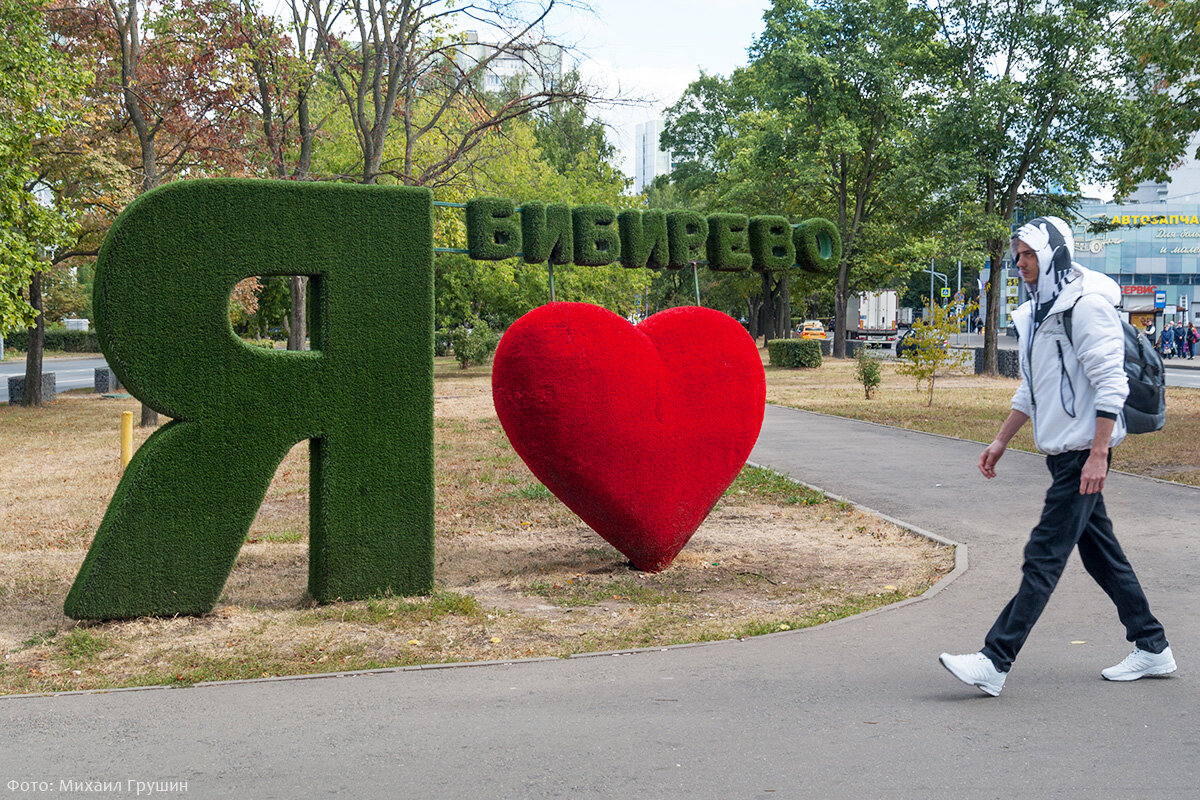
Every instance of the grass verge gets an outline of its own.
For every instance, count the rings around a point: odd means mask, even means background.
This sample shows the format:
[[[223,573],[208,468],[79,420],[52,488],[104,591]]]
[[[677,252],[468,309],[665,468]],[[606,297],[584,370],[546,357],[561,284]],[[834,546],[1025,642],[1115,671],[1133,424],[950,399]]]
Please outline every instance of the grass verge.
[[[424,598],[385,597],[319,606],[306,597],[308,518],[308,444],[300,444],[282,461],[215,611],[203,616],[81,624],[62,616],[63,600],[119,478],[118,428],[121,411],[138,409],[136,400],[104,400],[86,391],[65,393],[45,410],[0,407],[0,451],[10,454],[0,465],[0,593],[0,694],[202,682],[426,664],[552,656],[733,638],[809,626],[918,595],[953,567],[951,552],[861,512],[812,493],[767,470],[745,468],[672,566],[658,575],[639,572],[557,501],[513,453],[491,407],[489,368],[458,369],[452,359],[438,359],[435,375],[435,414],[437,591]]]

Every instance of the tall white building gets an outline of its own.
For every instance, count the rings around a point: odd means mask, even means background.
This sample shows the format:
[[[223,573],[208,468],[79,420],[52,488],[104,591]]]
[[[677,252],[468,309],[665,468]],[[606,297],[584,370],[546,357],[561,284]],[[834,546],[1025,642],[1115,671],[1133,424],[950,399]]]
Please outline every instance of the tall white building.
[[[476,31],[465,31],[465,42],[459,50],[455,60],[463,71],[474,69],[476,65],[494,55],[484,71],[481,88],[487,91],[498,91],[508,85],[526,91],[557,87],[561,82],[563,71],[563,47],[552,43],[545,43],[527,46],[512,44],[502,48],[502,43],[481,42]]]
[[[634,191],[641,193],[657,176],[669,174],[672,170],[671,153],[660,148],[659,139],[663,129],[663,121],[659,119],[638,124],[635,129],[635,147],[634,151],[635,173]]]

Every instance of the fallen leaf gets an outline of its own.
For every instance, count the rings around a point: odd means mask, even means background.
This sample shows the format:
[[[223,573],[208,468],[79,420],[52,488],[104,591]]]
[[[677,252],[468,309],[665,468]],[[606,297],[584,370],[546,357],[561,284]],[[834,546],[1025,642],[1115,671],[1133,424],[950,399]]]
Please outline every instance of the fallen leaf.
[[[492,636],[489,641],[492,643],[500,643],[502,640],[502,638],[497,636]]]

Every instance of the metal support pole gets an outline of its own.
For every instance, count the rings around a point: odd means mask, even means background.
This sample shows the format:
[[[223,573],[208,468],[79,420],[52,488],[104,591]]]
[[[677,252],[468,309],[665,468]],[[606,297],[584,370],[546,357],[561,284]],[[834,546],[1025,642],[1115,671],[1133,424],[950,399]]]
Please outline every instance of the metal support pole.
[[[556,302],[555,282],[554,277],[553,264],[549,261],[547,262],[549,277],[549,282],[550,302]]]
[[[133,450],[132,445],[133,415],[131,411],[122,411],[121,428],[121,468],[122,473],[128,465],[132,457]]]
[[[696,305],[701,306],[700,291],[698,281],[698,270],[696,265],[693,261],[692,268],[696,298]]]

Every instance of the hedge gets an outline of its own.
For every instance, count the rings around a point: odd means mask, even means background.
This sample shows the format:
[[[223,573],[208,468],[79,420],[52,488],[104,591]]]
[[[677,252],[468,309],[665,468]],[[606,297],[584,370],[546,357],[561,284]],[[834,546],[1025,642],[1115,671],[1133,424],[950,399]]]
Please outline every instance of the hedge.
[[[790,368],[806,368],[821,367],[822,359],[820,343],[816,340],[792,339],[778,339],[767,342],[769,357],[769,363],[774,366]]]
[[[670,259],[669,267],[675,269],[687,266],[692,262],[704,260],[706,253],[706,245],[708,237],[708,221],[698,211],[673,211],[668,214],[668,235]]]
[[[748,249],[748,229],[749,219],[745,214],[722,213],[709,214],[707,219],[709,234],[707,242],[708,268],[715,271],[740,271],[750,268],[752,264],[752,257]]]
[[[574,243],[575,247],[574,264],[581,266],[604,266],[618,260],[621,256],[620,237],[616,225],[616,211],[609,205],[586,205],[572,208]]]
[[[793,239],[793,230],[788,220],[781,216],[759,216],[751,219],[749,223],[748,237],[753,269],[759,270],[781,270],[790,269],[795,262],[796,248]]]
[[[174,420],[157,430],[137,451],[122,477],[64,606],[67,614],[79,620],[208,613],[217,599],[281,459],[301,440],[311,442],[309,592],[316,600],[359,599],[383,593],[424,594],[433,589],[432,200],[421,188],[221,179],[178,181],[146,193],[132,203],[112,226],[97,259],[94,303],[99,340],[109,364],[131,395]],[[229,292],[245,276],[303,274],[313,278],[311,352],[270,351],[241,342],[233,333],[228,316]]]
[[[818,274],[832,272],[838,267],[842,253],[842,242],[839,230],[832,222],[823,218],[812,218],[800,223],[793,231],[797,262],[806,271]]]
[[[668,267],[670,261],[667,216],[665,212],[657,209],[645,210],[632,209],[621,212],[618,216],[618,226],[621,243],[621,264],[628,268],[650,268],[655,269]]]
[[[536,264],[547,263],[559,265],[571,263],[574,257],[573,225],[570,207],[564,203],[547,204],[539,202],[527,202],[522,206],[521,221],[523,260],[527,263]]]
[[[100,353],[100,347],[96,333],[92,331],[69,331],[64,328],[54,327],[49,327],[45,330],[43,350],[86,353]],[[18,329],[4,335],[4,345],[27,353],[29,342],[29,329]]]

